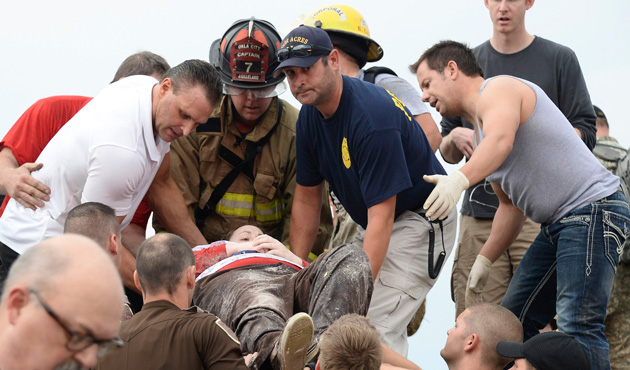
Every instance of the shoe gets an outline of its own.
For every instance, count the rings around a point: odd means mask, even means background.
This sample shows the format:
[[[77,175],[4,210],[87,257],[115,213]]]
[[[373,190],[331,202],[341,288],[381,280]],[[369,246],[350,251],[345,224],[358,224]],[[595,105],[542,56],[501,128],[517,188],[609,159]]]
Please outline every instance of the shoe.
[[[312,343],[308,349],[305,359],[306,363],[313,362],[315,362],[319,353],[319,340],[318,338],[314,338]]]
[[[311,317],[305,313],[297,313],[290,318],[287,322],[278,343],[277,358],[280,360],[281,370],[303,370],[306,363],[306,357],[313,338],[314,328]]]

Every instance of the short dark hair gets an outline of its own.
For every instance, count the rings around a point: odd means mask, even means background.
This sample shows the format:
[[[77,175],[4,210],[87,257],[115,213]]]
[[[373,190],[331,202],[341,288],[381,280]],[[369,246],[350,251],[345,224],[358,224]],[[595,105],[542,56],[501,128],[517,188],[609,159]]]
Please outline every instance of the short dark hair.
[[[382,361],[382,346],[380,340],[380,333],[370,322],[368,318],[357,314],[348,314],[339,318],[332,323],[321,336],[319,360],[322,370],[375,370],[379,369]]]
[[[164,74],[163,79],[170,78],[172,82],[174,95],[183,87],[202,86],[205,91],[206,97],[212,105],[217,105],[221,97],[222,91],[222,83],[218,71],[208,62],[196,59],[188,60],[172,68]]]
[[[97,202],[87,202],[74,207],[68,214],[64,226],[64,233],[76,233],[87,237],[93,240],[101,247],[107,249],[110,236],[113,234],[120,237],[120,224],[113,208],[107,205]]]
[[[518,318],[508,309],[497,304],[489,303],[480,303],[468,307],[469,314],[464,319],[468,333],[467,334],[477,333],[485,344],[483,345],[482,358],[486,364],[491,364],[498,368],[502,368],[509,363],[511,359],[502,356],[496,351],[496,347],[499,342],[503,340],[518,342],[522,341],[523,335],[523,328]]]
[[[140,246],[136,261],[136,268],[142,289],[146,293],[153,293],[166,292],[172,295],[176,290],[183,274],[188,267],[195,265],[195,258],[191,248],[183,239],[176,235],[168,233],[159,233],[144,241]]]
[[[131,55],[124,60],[118,69],[111,83],[118,81],[122,78],[134,75],[138,75],[157,76],[157,79],[161,78],[170,68],[170,66],[164,58],[147,50]]]
[[[446,40],[438,43],[426,50],[417,61],[409,66],[412,73],[417,73],[418,68],[421,63],[426,60],[429,68],[443,74],[444,69],[448,64],[449,61],[455,61],[460,71],[467,76],[472,77],[479,76],[484,77],[483,72],[472,50],[465,44],[450,40]]]

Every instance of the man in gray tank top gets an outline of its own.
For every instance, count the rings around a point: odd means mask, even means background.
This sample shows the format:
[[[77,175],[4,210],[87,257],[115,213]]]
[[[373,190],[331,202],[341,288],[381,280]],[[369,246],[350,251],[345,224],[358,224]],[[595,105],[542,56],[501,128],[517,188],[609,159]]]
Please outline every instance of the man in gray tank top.
[[[486,0],[484,4],[488,11],[492,26],[491,38],[477,46],[473,50],[486,78],[505,74],[525,79],[538,85],[564,114],[584,143],[591,149],[595,144],[595,116],[591,108],[589,93],[577,56],[570,48],[530,33],[526,26],[526,16],[535,4],[535,0]],[[528,218],[518,237],[492,266],[487,284],[482,294],[468,294],[470,299],[466,301],[466,284],[475,259],[490,233],[492,222],[499,203],[488,181],[484,180],[469,187],[464,194],[461,205],[456,256],[452,271],[451,288],[457,315],[475,301],[500,303],[517,268],[528,247],[536,237],[541,226]],[[473,147],[473,124],[458,117],[443,117],[440,123],[443,140],[440,146],[440,153],[447,163],[457,163],[470,157]]]
[[[524,325],[525,340],[535,335],[558,313],[558,329],[573,336],[585,347],[594,369],[610,369],[609,348],[604,332],[604,319],[617,264],[630,228],[630,213],[626,199],[619,189],[619,179],[606,170],[582,143],[565,117],[540,88],[533,83],[510,76],[499,76],[486,80],[471,50],[465,45],[451,41],[443,41],[428,49],[411,68],[416,74],[425,100],[443,116],[460,116],[474,124],[477,146],[468,162],[458,171],[447,176],[425,176],[425,180],[437,185],[424,205],[428,218],[441,219],[453,209],[465,189],[487,177],[500,202],[491,232],[472,269],[468,284],[475,283],[475,293],[482,292],[488,277],[489,267],[514,240],[527,217],[541,224],[541,232],[526,253],[509,286],[501,304],[516,314]]]

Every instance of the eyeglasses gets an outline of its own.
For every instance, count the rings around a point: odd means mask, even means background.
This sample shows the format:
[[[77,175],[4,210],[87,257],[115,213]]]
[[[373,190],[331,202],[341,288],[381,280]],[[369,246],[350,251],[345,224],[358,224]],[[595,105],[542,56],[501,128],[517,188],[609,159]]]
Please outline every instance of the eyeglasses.
[[[29,287],[29,293],[33,294],[50,317],[54,319],[64,330],[68,335],[69,338],[66,347],[69,351],[76,352],[82,351],[94,344],[98,344],[98,350],[97,357],[103,356],[124,345],[124,341],[120,337],[116,337],[109,339],[97,339],[90,335],[84,335],[72,330],[68,329],[58,316],[42,299],[35,289]]]
[[[279,84],[262,88],[242,88],[224,84],[223,89],[223,93],[227,95],[233,96],[237,96],[249,91],[257,98],[271,98],[279,95],[286,91],[286,86],[283,81]]]
[[[322,47],[317,45],[302,44],[289,48],[283,48],[278,50],[277,55],[279,61],[282,62],[292,57],[296,57],[321,56],[328,55],[332,50],[328,48]]]

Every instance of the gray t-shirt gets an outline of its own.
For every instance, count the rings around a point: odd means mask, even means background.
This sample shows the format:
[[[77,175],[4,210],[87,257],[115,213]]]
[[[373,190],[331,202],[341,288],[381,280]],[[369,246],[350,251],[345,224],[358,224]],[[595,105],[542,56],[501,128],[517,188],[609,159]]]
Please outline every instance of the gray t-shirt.
[[[534,41],[526,48],[519,52],[511,54],[502,54],[495,50],[488,41],[476,47],[474,51],[486,78],[502,75],[509,75],[522,78],[539,86],[559,109],[573,126],[581,131],[584,143],[592,150],[596,141],[596,119],[588,91],[579,63],[575,54],[571,49],[540,37],[535,37]],[[486,180],[474,185],[465,192],[461,210],[462,214],[478,218],[493,218],[499,201]],[[443,118],[441,122],[442,136],[447,136],[455,127],[462,127],[473,128],[472,124],[458,117]]]
[[[422,98],[418,91],[407,81],[397,76],[386,73],[380,73],[375,78],[375,84],[384,88],[391,92],[403,102],[412,114],[414,116],[426,113],[429,113],[428,109],[422,100]],[[364,81],[364,75],[365,71],[363,69],[358,72],[356,78]]]
[[[538,86],[528,81],[516,78],[533,89],[536,95],[536,105],[530,117],[520,125],[516,133],[512,150],[498,169],[487,177],[488,181],[499,184],[515,205],[536,223],[552,224],[571,211],[612,194],[619,188],[619,178],[613,175],[602,165],[582,142],[562,113]],[[484,82],[481,92],[484,88],[491,78]],[[483,136],[480,130],[481,141]]]

